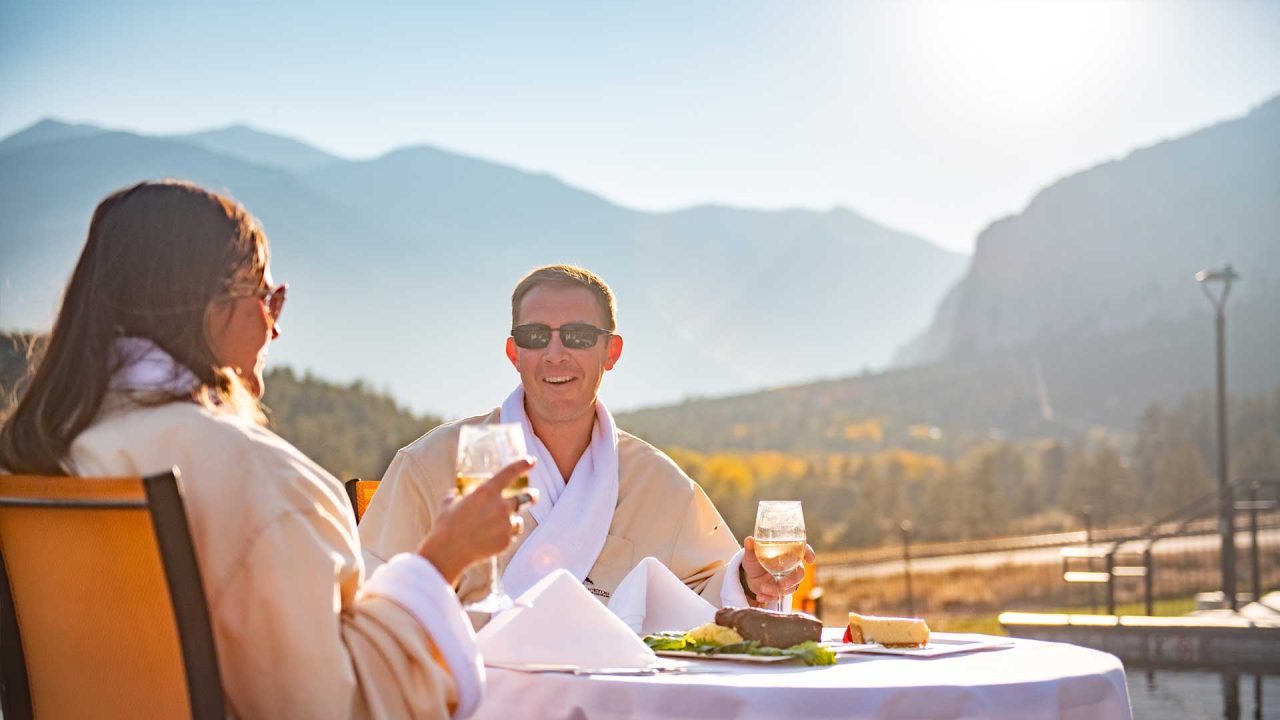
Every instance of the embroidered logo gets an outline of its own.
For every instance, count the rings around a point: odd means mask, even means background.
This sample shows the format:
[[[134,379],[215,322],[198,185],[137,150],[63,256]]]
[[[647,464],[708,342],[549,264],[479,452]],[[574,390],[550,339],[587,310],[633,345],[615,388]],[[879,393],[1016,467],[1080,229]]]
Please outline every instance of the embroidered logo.
[[[602,589],[595,587],[593,581],[588,577],[584,579],[584,585],[589,592],[598,597],[606,599],[611,598],[611,593]]]

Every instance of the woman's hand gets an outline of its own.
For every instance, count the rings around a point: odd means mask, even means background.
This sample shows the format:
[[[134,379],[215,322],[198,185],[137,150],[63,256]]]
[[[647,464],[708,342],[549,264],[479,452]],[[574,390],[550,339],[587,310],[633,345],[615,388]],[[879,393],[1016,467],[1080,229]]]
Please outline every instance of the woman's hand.
[[[433,527],[418,549],[418,553],[433,564],[451,585],[468,566],[504,551],[523,530],[523,519],[516,514],[522,505],[537,502],[537,489],[526,490],[524,498],[502,498],[502,491],[518,477],[528,474],[534,463],[532,457],[513,462],[464,497],[447,499],[443,509],[434,520]]]

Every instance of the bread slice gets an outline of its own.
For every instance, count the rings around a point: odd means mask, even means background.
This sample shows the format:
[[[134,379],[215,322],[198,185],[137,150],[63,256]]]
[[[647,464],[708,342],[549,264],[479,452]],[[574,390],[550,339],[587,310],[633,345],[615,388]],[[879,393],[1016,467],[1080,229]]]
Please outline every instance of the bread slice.
[[[877,643],[889,648],[917,648],[927,646],[930,631],[924,619],[913,618],[879,617],[849,612],[849,627],[846,636],[848,642],[859,643]]]

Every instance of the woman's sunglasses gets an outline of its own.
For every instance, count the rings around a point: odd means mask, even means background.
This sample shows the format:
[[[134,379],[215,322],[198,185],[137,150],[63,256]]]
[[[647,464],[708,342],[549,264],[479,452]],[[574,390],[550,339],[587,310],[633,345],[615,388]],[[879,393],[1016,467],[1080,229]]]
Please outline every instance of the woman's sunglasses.
[[[233,290],[229,293],[229,297],[255,297],[264,303],[274,323],[278,322],[285,303],[288,287],[287,282],[274,286],[245,290]]]
[[[553,328],[545,324],[535,323],[518,326],[512,329],[511,336],[517,346],[523,349],[544,349],[550,344],[553,332],[558,332],[565,348],[579,350],[594,347],[600,337],[612,335],[611,331],[601,329],[585,323],[572,323]]]

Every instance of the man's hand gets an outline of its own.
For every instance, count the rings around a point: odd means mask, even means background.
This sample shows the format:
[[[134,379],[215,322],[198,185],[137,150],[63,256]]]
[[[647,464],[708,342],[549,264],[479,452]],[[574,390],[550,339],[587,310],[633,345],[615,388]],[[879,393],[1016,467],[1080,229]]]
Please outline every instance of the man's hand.
[[[516,514],[523,505],[538,501],[538,491],[532,488],[525,491],[526,498],[502,498],[502,491],[519,476],[528,474],[534,463],[531,457],[511,463],[464,497],[447,499],[442,510],[435,519],[431,530],[418,549],[418,553],[432,563],[451,585],[469,565],[504,551],[523,530],[523,518]]]
[[[794,593],[805,576],[804,564],[800,565],[779,582],[760,564],[755,555],[754,538],[749,536],[744,540],[744,551],[742,566],[748,587],[762,605],[766,605],[777,602],[784,596]],[[816,559],[816,554],[810,545],[805,545],[804,562],[813,563]]]

